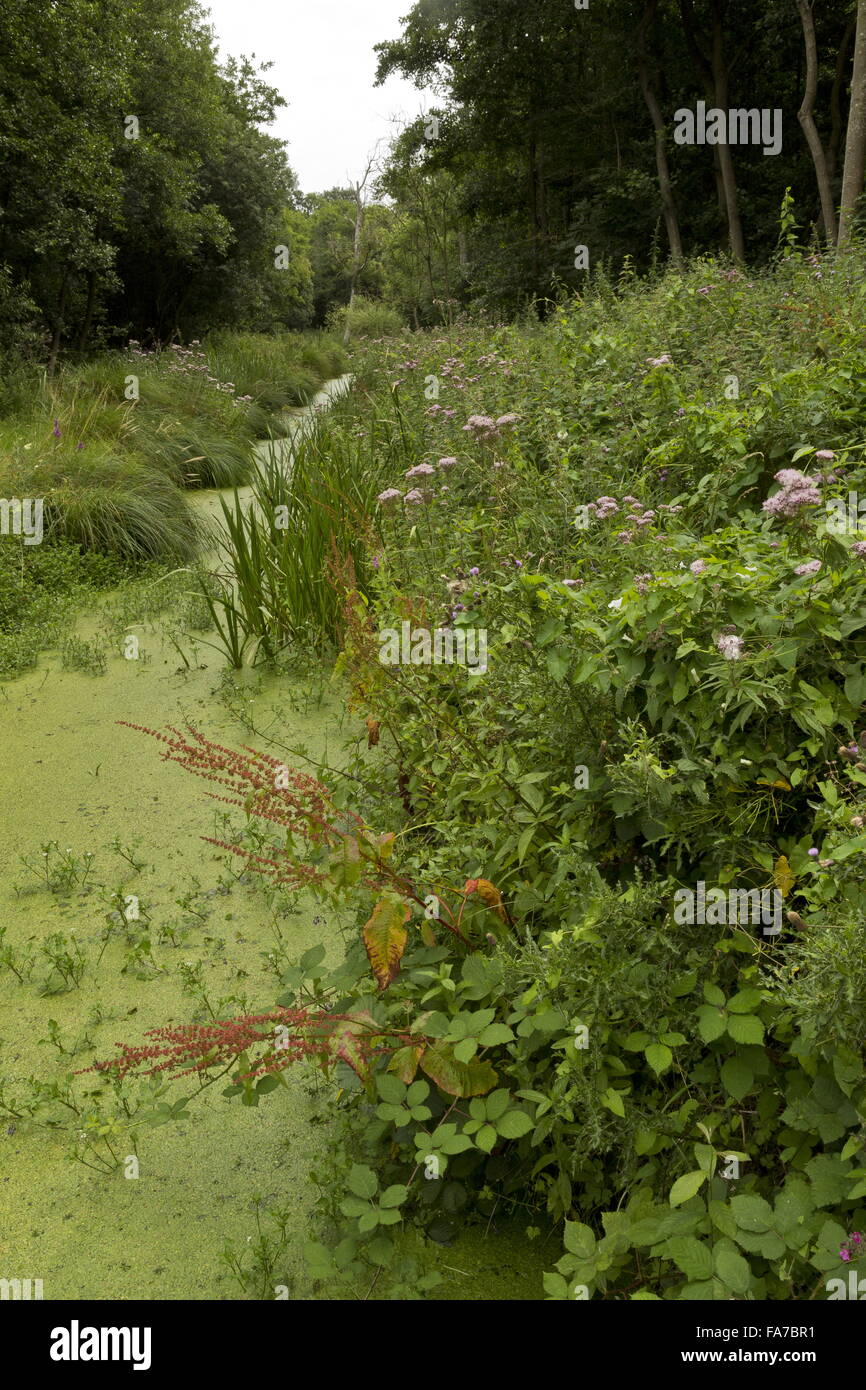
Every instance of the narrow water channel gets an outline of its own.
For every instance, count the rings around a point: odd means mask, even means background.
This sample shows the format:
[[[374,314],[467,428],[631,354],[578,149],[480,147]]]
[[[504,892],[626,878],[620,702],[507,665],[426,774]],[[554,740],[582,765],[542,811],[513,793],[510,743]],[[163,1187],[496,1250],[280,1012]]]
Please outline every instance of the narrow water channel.
[[[196,1005],[189,981],[197,979],[217,1013],[227,998],[266,1008],[279,990],[266,958],[281,936],[292,958],[321,940],[336,964],[342,949],[337,930],[303,899],[276,917],[263,890],[234,884],[214,848],[199,837],[214,833],[214,808],[198,780],[161,761],[154,741],[117,724],[118,719],[154,728],[189,722],[229,746],[254,741],[246,720],[315,758],[335,761],[346,732],[341,707],[324,676],[293,680],[256,670],[227,674],[220,654],[201,643],[186,666],[158,622],[137,624],[141,659],[110,655],[105,675],[63,670],[56,652],[43,655],[36,669],[0,687],[4,755],[0,762],[0,804],[16,808],[0,861],[0,921],[26,978],[0,970],[0,1070],[14,1114],[0,1117],[0,1264],[7,1277],[42,1279],[45,1299],[234,1299],[245,1296],[221,1257],[228,1241],[245,1261],[255,1229],[253,1198],[288,1210],[288,1250],[280,1268],[295,1297],[310,1297],[301,1258],[314,1194],[309,1178],[326,1125],[316,1122],[324,1107],[300,1072],[255,1110],[226,1101],[215,1087],[192,1102],[187,1119],[140,1131],[137,1176],[93,1170],[93,1155],[80,1145],[74,1161],[67,1112],[59,1102],[40,1112],[38,1125],[24,1115],[36,1082],[63,1085],[67,1074],[112,1054],[117,1041],[139,1041],[148,1028],[192,1019]],[[541,1267],[517,1232],[490,1240],[480,1229],[443,1254],[447,1283],[441,1296],[471,1300],[539,1297]],[[48,995],[50,939],[59,933],[69,952],[80,947],[85,965],[76,987]],[[39,885],[39,864],[57,864],[59,855],[93,859],[88,878],[57,893]],[[315,413],[349,385],[346,377],[330,382],[307,409],[297,412],[289,439],[258,447],[281,449],[289,467],[291,444]],[[136,896],[145,924],[102,941],[117,894]],[[94,1075],[76,1078],[75,1090],[96,1113],[111,1114],[111,1090]],[[206,521],[220,517],[219,499],[228,491],[193,494],[193,505]],[[92,631],[94,614],[82,615],[80,631]],[[131,1146],[120,1139],[120,1159]]]

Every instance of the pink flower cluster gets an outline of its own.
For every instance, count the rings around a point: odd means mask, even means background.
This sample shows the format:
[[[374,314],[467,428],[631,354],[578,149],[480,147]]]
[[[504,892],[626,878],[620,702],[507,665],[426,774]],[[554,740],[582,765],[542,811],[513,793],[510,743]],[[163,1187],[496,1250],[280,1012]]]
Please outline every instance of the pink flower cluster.
[[[516,423],[520,417],[516,414],[511,413],[500,416],[496,421],[491,417],[483,415],[471,415],[466,424],[462,427],[464,431],[471,433],[474,437],[483,440],[498,438],[502,429]]]
[[[844,1262],[849,1262],[853,1259],[859,1259],[863,1252],[863,1237],[858,1230],[849,1235],[847,1242],[840,1249],[840,1259]]]
[[[380,505],[387,506],[400,500],[411,505],[424,504],[430,499],[416,487],[403,495],[397,488],[389,488],[377,495],[377,500]],[[409,478],[427,477],[436,474],[436,469],[430,463],[420,463],[407,470],[404,477]],[[447,470],[457,465],[457,458],[448,456],[439,460],[436,467],[441,470]],[[442,491],[448,491],[448,487],[442,487]]]
[[[813,480],[797,469],[783,469],[775,474],[775,481],[780,484],[780,491],[763,501],[763,510],[774,516],[789,518],[797,516],[803,507],[819,505],[821,501],[821,496]]]
[[[653,525],[658,520],[658,513],[651,509],[645,509],[638,499],[628,495],[622,498],[622,506],[629,508],[625,519],[633,526],[639,528]],[[620,504],[616,498],[604,495],[587,504],[587,510],[595,515],[597,520],[604,520],[620,512]],[[633,540],[636,532],[631,529],[617,533],[616,538],[626,544]],[[681,511],[682,507],[671,504],[661,504],[658,511],[666,511],[673,515]]]

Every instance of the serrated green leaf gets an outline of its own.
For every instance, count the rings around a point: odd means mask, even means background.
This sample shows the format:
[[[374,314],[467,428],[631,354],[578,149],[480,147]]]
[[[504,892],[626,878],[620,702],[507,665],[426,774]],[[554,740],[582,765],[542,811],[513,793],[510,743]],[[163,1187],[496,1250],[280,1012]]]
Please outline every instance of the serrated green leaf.
[[[695,1170],[682,1176],[674,1183],[669,1196],[669,1203],[671,1207],[675,1207],[695,1196],[707,1179],[707,1174],[700,1170]]]
[[[690,1281],[701,1281],[711,1277],[713,1270],[712,1252],[710,1248],[694,1237],[690,1236],[671,1237],[665,1244],[664,1251],[665,1256],[671,1259]]]
[[[354,1164],[350,1170],[347,1180],[347,1185],[352,1193],[361,1198],[372,1199],[376,1194],[378,1187],[378,1182],[375,1174],[372,1169],[366,1166]]]
[[[534,1122],[526,1112],[514,1109],[505,1113],[501,1118],[496,1121],[496,1127],[499,1134],[506,1139],[518,1139],[532,1130],[534,1126]]]
[[[658,1043],[646,1047],[645,1056],[652,1070],[658,1075],[665,1071],[672,1064],[673,1054],[668,1046]]]
[[[740,1101],[747,1095],[754,1085],[754,1073],[750,1064],[742,1056],[735,1056],[727,1060],[721,1067],[721,1079],[726,1091],[732,1096],[735,1101]]]
[[[748,1261],[732,1247],[720,1242],[715,1247],[713,1253],[713,1264],[715,1274],[725,1285],[736,1293],[745,1294],[749,1289],[751,1282],[751,1271]]]
[[[761,1045],[764,1040],[764,1026],[760,1019],[753,1015],[730,1015],[727,1020],[727,1029],[730,1036],[734,1041],[742,1045]]]
[[[764,1198],[754,1194],[741,1194],[731,1198],[730,1207],[738,1226],[750,1232],[761,1233],[769,1230],[773,1224],[773,1213],[768,1203]]]

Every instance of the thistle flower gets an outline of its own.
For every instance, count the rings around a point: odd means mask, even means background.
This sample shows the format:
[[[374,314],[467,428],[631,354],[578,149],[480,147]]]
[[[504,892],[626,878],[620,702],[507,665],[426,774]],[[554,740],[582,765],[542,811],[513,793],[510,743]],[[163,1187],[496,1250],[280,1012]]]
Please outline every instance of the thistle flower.
[[[737,635],[731,634],[723,634],[716,638],[715,645],[717,649],[724,658],[731,661],[740,660],[742,655],[743,639]]]

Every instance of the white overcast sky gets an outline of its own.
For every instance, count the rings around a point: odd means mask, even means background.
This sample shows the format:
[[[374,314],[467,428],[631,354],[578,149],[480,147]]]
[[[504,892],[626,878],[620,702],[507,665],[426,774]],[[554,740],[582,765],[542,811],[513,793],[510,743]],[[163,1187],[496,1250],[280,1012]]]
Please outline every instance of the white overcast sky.
[[[392,117],[412,119],[436,103],[433,95],[394,75],[383,87],[374,88],[376,61],[373,44],[399,36],[400,18],[410,11],[414,0],[203,0],[216,34],[220,57],[245,55],[275,62],[266,79],[279,90],[290,105],[281,109],[269,132],[288,142],[288,157],[304,192],[322,191],[358,178],[378,139],[383,153],[393,132]]]

